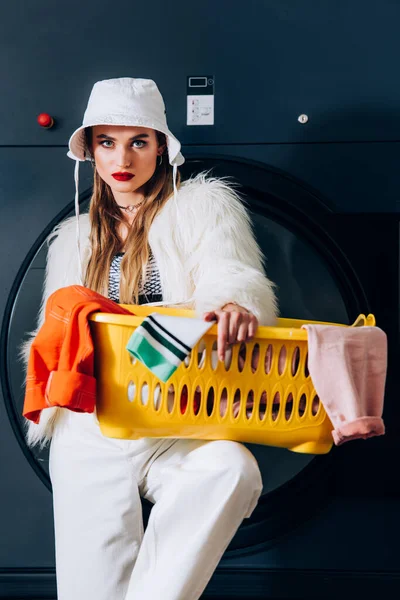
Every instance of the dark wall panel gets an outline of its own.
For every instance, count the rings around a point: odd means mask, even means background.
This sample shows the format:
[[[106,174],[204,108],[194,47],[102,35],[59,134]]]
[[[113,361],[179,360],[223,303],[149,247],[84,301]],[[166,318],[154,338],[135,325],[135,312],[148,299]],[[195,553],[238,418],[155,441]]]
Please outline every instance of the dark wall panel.
[[[10,290],[28,252],[50,222],[74,199],[73,162],[66,157],[68,138],[80,123],[94,81],[123,76],[155,78],[165,99],[169,126],[182,143],[184,156],[230,158],[270,165],[311,190],[337,215],[385,213],[395,221],[400,211],[399,175],[400,153],[400,87],[398,74],[400,3],[392,1],[330,0],[294,2],[290,0],[249,0],[242,2],[205,0],[201,4],[182,0],[139,2],[117,7],[104,0],[62,3],[13,1],[2,5],[0,23],[1,122],[0,145],[0,316],[2,320]],[[222,559],[225,568],[316,569],[387,573],[399,569],[396,560],[399,535],[398,500],[384,477],[377,457],[384,456],[387,465],[399,449],[392,441],[397,424],[389,421],[389,437],[342,448],[335,475],[338,481],[332,502],[289,536],[259,551]],[[54,568],[54,547],[51,494],[33,471],[14,436],[0,391],[0,480],[3,486],[0,507],[0,597],[5,597],[1,588],[1,568]],[[215,78],[215,126],[187,127],[186,123],[186,76],[212,74]],[[40,112],[49,112],[57,121],[51,130],[40,129],[35,119]],[[91,166],[81,164],[80,190],[88,189],[91,183]],[[389,307],[394,305],[399,286],[393,277]],[[29,273],[33,291],[40,285],[38,273]],[[397,335],[398,315],[394,315],[390,339]],[[304,126],[297,119],[301,113],[310,117]],[[370,256],[374,257],[374,239],[371,235]],[[291,510],[296,511],[296,497]]]
[[[150,3],[136,2],[123,6],[123,20],[107,0],[60,3],[14,1],[2,7],[0,70],[7,76],[2,81],[2,105],[8,117],[2,124],[2,144],[65,144],[80,118],[92,85],[98,79],[120,76],[155,77],[165,97],[172,131],[186,143],[240,143],[396,140],[400,139],[400,88],[396,74],[398,69],[400,4],[392,1],[335,0],[303,1],[249,0],[242,2],[204,0],[201,4],[177,0],[171,3],[156,0]],[[186,127],[186,75],[214,74],[216,89],[216,123],[214,127]],[[42,131],[36,126],[35,115],[46,110],[59,120],[57,129]],[[308,124],[302,126],[297,120],[303,112],[309,116]]]

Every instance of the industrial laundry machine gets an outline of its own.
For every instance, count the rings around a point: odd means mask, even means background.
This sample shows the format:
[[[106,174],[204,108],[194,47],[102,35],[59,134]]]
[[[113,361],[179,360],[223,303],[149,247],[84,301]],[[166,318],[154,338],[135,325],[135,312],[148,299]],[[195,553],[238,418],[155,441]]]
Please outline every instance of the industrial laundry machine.
[[[164,52],[161,42],[145,49],[137,43],[135,60],[130,59],[131,41],[120,38],[116,47],[97,46],[85,68],[72,58],[88,56],[100,30],[108,21],[107,2],[88,2],[60,18],[56,8],[46,2],[47,11],[36,13],[27,6],[29,27],[18,19],[17,2],[6,9],[9,27],[18,25],[19,50],[13,58],[23,77],[21,88],[35,91],[29,96],[14,85],[15,75],[4,78],[9,93],[2,96],[3,111],[20,117],[4,121],[0,153],[1,237],[2,324],[0,346],[2,460],[0,472],[4,484],[0,512],[0,528],[8,542],[0,546],[0,597],[55,597],[54,546],[51,487],[48,472],[48,451],[29,450],[24,442],[21,412],[24,393],[22,368],[17,351],[26,331],[33,330],[41,295],[46,255],[46,238],[56,224],[73,213],[73,163],[66,156],[68,135],[77,127],[94,80],[120,76],[141,76],[156,79],[166,101],[168,124],[181,143],[186,162],[180,169],[183,179],[203,170],[232,179],[250,210],[256,237],[265,255],[267,275],[277,283],[281,316],[352,324],[358,314],[372,312],[388,336],[389,362],[384,415],[387,431],[384,437],[347,443],[322,456],[298,455],[286,450],[250,445],[260,465],[265,489],[255,512],[239,528],[205,592],[205,598],[333,598],[345,589],[359,595],[377,593],[390,599],[400,590],[397,551],[400,529],[394,457],[399,453],[399,344],[399,166],[398,119],[395,108],[400,92],[391,75],[392,56],[384,41],[375,51],[386,68],[375,70],[363,63],[374,25],[382,18],[388,31],[398,12],[386,1],[379,13],[363,14],[364,29],[348,28],[357,21],[349,8],[341,4],[340,15],[333,14],[327,3],[302,2],[302,10],[288,2],[250,2],[242,9],[224,1],[213,5],[212,14],[225,20],[219,36],[210,33],[207,9],[211,10],[210,1],[200,7],[177,1],[168,54],[180,59],[159,67]],[[213,107],[214,124],[189,123],[190,96],[198,97],[197,107]],[[72,54],[64,64],[65,83],[54,86],[58,65],[65,54],[65,40],[57,32],[76,33]],[[92,183],[92,166],[81,165],[80,193],[81,211],[87,208]],[[43,131],[34,119],[43,110],[55,118],[55,127]],[[209,95],[189,88],[190,77],[213,82]],[[125,9],[143,23],[153,15],[146,6]],[[153,26],[160,35],[162,17],[167,9],[159,0],[152,4],[161,21]],[[192,43],[207,36],[211,43],[199,53]],[[42,80],[37,78],[42,54],[47,57]],[[371,95],[380,85],[386,104]],[[7,29],[0,43],[12,44]],[[238,74],[239,58],[246,71]],[[187,44],[184,56],[180,49],[182,40]],[[230,47],[230,60],[221,50]],[[144,502],[145,517],[152,507]],[[81,23],[92,23],[86,31]]]

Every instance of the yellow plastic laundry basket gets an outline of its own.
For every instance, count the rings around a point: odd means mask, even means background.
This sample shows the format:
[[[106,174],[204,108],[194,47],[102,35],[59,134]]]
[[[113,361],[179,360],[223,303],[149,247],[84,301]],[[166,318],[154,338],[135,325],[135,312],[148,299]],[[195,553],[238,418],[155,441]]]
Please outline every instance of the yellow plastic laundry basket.
[[[329,452],[333,443],[331,432],[333,427],[317,395],[307,368],[307,331],[301,328],[302,324],[322,322],[280,318],[275,327],[259,327],[255,338],[250,343],[233,346],[230,362],[215,361],[217,325],[213,326],[193,349],[188,360],[182,363],[167,382],[163,383],[142,364],[131,356],[126,349],[127,341],[146,315],[154,312],[171,315],[193,317],[195,311],[184,309],[124,305],[135,315],[95,313],[89,319],[95,350],[95,374],[98,386],[96,409],[101,432],[107,437],[123,439],[138,439],[144,437],[215,439],[225,439],[283,447],[295,452],[321,454]],[[352,326],[375,326],[375,317],[360,315]],[[347,325],[328,323],[342,327]]]

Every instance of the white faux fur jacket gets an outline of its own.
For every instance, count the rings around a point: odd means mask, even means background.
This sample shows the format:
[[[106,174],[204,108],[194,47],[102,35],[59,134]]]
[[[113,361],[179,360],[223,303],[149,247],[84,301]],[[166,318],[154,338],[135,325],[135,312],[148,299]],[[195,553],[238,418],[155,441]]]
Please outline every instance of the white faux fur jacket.
[[[207,177],[207,172],[203,172],[182,183],[178,191],[177,202],[171,197],[154,219],[149,232],[149,242],[159,269],[164,302],[168,304],[180,303],[190,299],[188,306],[194,308],[199,317],[203,312],[217,309],[229,302],[235,302],[253,312],[261,325],[274,325],[278,313],[275,286],[265,275],[263,265],[263,256],[253,234],[249,216],[239,196],[224,178]],[[36,331],[32,332],[22,351],[26,365],[28,360],[30,345],[43,321],[45,305],[49,296],[59,288],[79,283],[79,273],[76,249],[76,222],[74,216],[63,221],[50,235],[43,297]],[[60,408],[52,407],[42,411],[39,424],[26,420],[26,437],[29,447],[38,444],[43,447],[51,438]],[[86,265],[90,255],[89,234],[90,226],[88,213],[80,216],[80,234],[82,263]]]

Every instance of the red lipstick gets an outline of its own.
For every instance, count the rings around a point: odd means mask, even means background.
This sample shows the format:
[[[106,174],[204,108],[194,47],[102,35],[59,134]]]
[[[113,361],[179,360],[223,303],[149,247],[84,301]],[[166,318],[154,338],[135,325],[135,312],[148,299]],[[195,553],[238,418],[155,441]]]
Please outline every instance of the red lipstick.
[[[113,178],[119,181],[128,181],[134,177],[134,175],[128,172],[117,172],[112,174]]]

